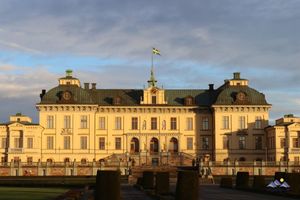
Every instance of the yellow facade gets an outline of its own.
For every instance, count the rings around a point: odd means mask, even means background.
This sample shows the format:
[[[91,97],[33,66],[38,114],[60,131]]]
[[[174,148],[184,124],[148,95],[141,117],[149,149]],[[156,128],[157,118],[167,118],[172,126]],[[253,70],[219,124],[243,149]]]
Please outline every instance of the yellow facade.
[[[174,156],[183,155],[193,158],[199,158],[218,161],[231,160],[266,160],[266,144],[264,128],[268,126],[269,112],[271,105],[267,103],[263,94],[256,91],[248,86],[249,80],[241,79],[239,73],[235,73],[233,79],[225,81],[223,85],[216,89],[211,84],[208,89],[196,90],[167,90],[156,86],[156,82],[152,71],[148,87],[142,90],[120,89],[97,89],[95,84],[90,85],[86,82],[82,88],[80,81],[72,76],[72,72],[68,71],[66,76],[59,79],[59,85],[47,91],[43,90],[41,96],[41,102],[37,104],[39,115],[39,126],[22,125],[25,137],[34,136],[34,150],[29,150],[24,147],[12,154],[8,151],[1,149],[3,155],[9,153],[8,159],[18,157],[25,161],[30,156],[35,162],[39,160],[52,162],[75,161],[82,162],[105,159],[109,158],[112,154],[129,156],[139,160],[140,164],[147,164],[147,158],[160,159],[165,154]],[[7,125],[1,125],[1,137],[8,135]],[[8,126],[15,126],[16,122]],[[146,159],[139,159],[144,156]]]
[[[300,151],[300,117],[295,117],[290,114],[283,117],[277,120],[275,125],[266,128],[266,134],[268,142],[267,151],[269,161],[290,161],[295,162],[299,165]]]

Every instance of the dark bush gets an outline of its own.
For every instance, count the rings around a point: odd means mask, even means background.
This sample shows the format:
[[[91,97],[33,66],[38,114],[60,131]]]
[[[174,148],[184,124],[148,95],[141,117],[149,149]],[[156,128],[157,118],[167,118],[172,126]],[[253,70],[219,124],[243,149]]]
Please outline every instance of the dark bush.
[[[236,178],[236,188],[239,189],[247,189],[249,186],[249,172],[238,172]]]
[[[155,188],[155,193],[158,194],[168,194],[169,192],[169,185],[170,187],[169,180],[169,172],[158,172],[156,173]]]
[[[144,171],[143,174],[142,181],[142,185],[144,189],[153,189],[154,183],[154,172],[152,171]]]
[[[220,183],[220,187],[227,188],[232,188],[233,186],[233,182],[232,177],[222,177]]]
[[[198,198],[198,186],[199,184],[198,179],[198,175],[197,171],[178,171],[177,181],[176,190],[175,200],[197,200]]]
[[[142,186],[142,177],[138,177],[137,180],[136,185],[141,186]]]
[[[287,183],[288,183],[290,187],[289,191],[290,189],[289,193],[293,194],[300,195],[300,173],[288,173],[287,176]]]
[[[262,191],[266,189],[265,177],[263,176],[254,176],[253,179],[253,186],[252,184],[253,189],[260,191]]]
[[[97,173],[95,191],[95,200],[120,200],[120,175],[119,171],[102,171],[98,170]]]

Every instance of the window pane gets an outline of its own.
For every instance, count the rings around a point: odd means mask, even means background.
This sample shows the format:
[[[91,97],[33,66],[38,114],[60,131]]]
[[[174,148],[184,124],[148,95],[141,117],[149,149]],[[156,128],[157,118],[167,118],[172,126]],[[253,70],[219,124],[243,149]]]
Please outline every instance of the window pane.
[[[70,149],[70,136],[64,136],[64,149]]]
[[[121,125],[121,117],[116,117],[115,120],[115,129],[117,130],[121,130],[122,126]]]
[[[191,117],[187,118],[187,122],[186,120],[187,126],[187,130],[193,130],[193,118],[189,118]]]
[[[132,130],[137,130],[138,128],[138,118],[136,117],[132,117]]]
[[[223,116],[222,120],[223,118],[223,129],[229,129],[229,116]]]
[[[33,147],[33,138],[27,138],[27,147],[28,149],[32,149]]]
[[[53,145],[54,139],[54,137],[52,136],[47,136],[47,149],[53,149],[54,147],[54,143]]]
[[[202,129],[204,130],[208,130],[209,128],[209,121],[208,117],[203,117],[202,120]]]
[[[47,128],[49,129],[53,129],[54,127],[54,117],[52,116],[47,116]]]
[[[105,150],[105,137],[99,137],[99,149],[101,150]]]
[[[81,116],[80,123],[80,128],[85,129],[87,128],[87,117],[88,116],[85,115]]]
[[[177,119],[173,117],[171,119],[171,130],[176,130],[177,128]]]
[[[157,118],[151,118],[151,130],[157,130]]]
[[[262,127],[262,118],[259,116],[257,116],[255,122],[255,128],[257,129],[261,129]]]
[[[246,116],[240,116],[239,119],[239,128],[241,129],[245,129],[246,128],[245,117]]]
[[[81,149],[87,149],[87,136],[81,136],[80,139],[81,143],[80,141],[80,145]]]
[[[193,150],[193,138],[191,137],[187,137],[187,150]]]
[[[64,116],[64,128],[67,129],[71,128],[71,117],[69,116]]]
[[[115,139],[115,149],[117,150],[121,150],[121,139],[122,138],[118,137],[116,138]]]
[[[104,130],[105,130],[105,117],[100,117],[99,120],[99,129]]]
[[[246,145],[245,140],[245,136],[240,136],[239,139],[239,149],[245,149]]]
[[[209,144],[208,137],[203,137],[202,140],[202,149],[209,149]]]

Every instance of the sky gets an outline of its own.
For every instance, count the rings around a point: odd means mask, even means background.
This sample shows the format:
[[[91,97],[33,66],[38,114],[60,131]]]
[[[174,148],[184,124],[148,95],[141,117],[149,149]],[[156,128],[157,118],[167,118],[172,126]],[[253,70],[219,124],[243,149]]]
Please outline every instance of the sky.
[[[127,88],[142,89],[147,83],[150,73],[152,46],[161,51],[162,56],[155,56],[154,63],[155,75],[159,84],[165,88],[185,88],[206,89],[211,82],[218,88],[224,83],[224,79],[231,79],[233,72],[241,72],[241,77],[249,80],[250,86],[265,94],[268,102],[273,105],[270,114],[270,122],[290,113],[300,117],[300,95],[299,91],[300,81],[300,0],[209,0],[191,0],[187,1],[177,0],[152,1],[138,0],[42,0],[0,0],[0,122],[8,121],[9,115],[19,112],[31,116],[37,123],[38,115],[35,107],[42,89],[48,90],[58,85],[58,78],[64,76],[66,69],[73,69],[75,76],[83,82],[97,82],[97,88]]]

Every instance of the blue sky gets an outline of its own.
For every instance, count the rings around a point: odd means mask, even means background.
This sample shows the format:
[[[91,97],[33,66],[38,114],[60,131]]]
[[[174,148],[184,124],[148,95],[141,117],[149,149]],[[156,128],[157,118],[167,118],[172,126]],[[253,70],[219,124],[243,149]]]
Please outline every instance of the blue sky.
[[[207,88],[209,83],[213,83],[218,87],[236,71],[241,72],[242,77],[250,80],[250,86],[265,94],[268,102],[273,105],[270,115],[271,121],[288,113],[300,116],[299,74],[300,42],[299,38],[300,26],[300,2],[296,0],[247,0],[243,1],[232,0],[150,1],[133,0],[129,1],[63,0],[45,1],[33,0],[22,1],[12,0],[1,0],[0,5],[0,87],[0,121],[7,121],[10,114],[22,112],[38,120],[35,104],[39,101],[39,94],[42,89],[48,90],[57,85],[57,79],[63,76],[66,69],[72,68],[76,76],[83,82],[96,82],[98,88],[142,88],[147,83],[151,62],[151,48],[155,47],[161,50],[162,56],[155,59],[155,73],[160,85],[166,88]]]

